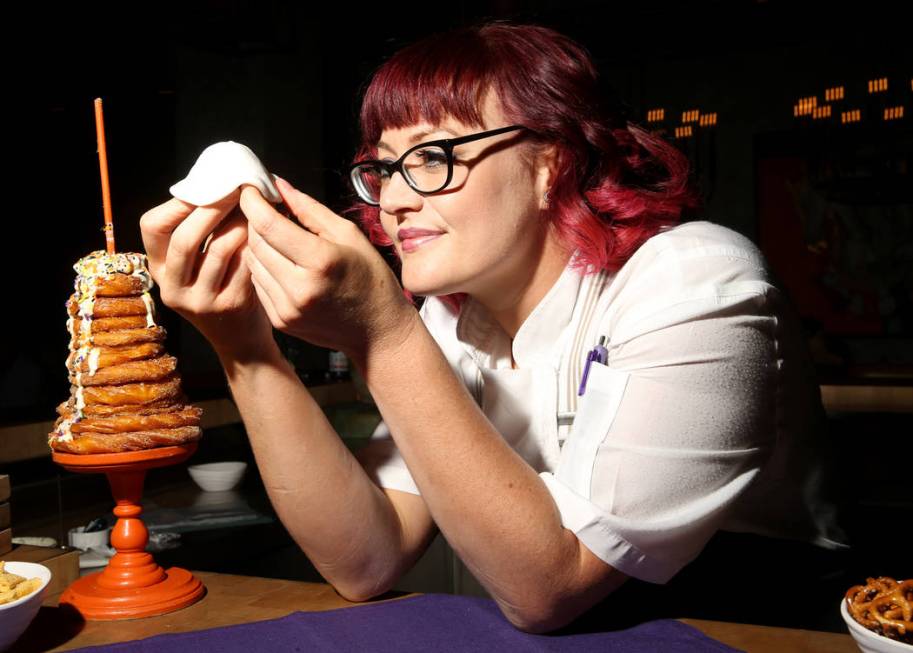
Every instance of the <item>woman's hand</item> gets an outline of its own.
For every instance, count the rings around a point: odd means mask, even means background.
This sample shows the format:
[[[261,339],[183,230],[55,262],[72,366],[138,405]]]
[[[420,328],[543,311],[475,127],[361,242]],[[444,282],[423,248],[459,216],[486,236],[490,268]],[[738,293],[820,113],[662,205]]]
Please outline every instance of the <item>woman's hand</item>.
[[[141,217],[140,226],[152,276],[159,285],[162,301],[192,323],[210,342],[220,356],[247,358],[271,346],[275,346],[269,322],[254,292],[249,272],[242,259],[242,253],[247,241],[247,223],[238,206],[240,190],[215,204],[197,207],[175,198],[150,210]]]
[[[248,220],[247,247],[243,254],[257,294],[273,326],[284,332],[317,345],[345,352],[357,364],[362,364],[371,348],[402,343],[418,316],[389,267],[356,225],[336,214],[279,178],[277,185],[285,203],[305,229],[279,214],[254,188],[244,187],[241,194],[240,205]]]

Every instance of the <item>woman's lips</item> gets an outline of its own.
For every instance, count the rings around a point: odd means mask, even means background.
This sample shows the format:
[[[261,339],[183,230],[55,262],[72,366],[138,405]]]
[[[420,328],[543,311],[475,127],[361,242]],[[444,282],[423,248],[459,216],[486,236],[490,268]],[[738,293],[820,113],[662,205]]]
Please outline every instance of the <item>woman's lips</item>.
[[[403,252],[412,252],[431,241],[441,236],[444,232],[421,229],[402,229],[397,232],[397,236],[401,243]]]

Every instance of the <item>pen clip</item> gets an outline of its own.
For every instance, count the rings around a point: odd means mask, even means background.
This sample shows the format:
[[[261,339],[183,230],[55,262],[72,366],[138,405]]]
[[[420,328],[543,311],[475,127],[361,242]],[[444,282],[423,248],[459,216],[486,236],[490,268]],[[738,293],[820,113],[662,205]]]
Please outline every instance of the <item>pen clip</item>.
[[[606,340],[606,336],[600,336],[597,344],[593,349],[588,352],[584,369],[578,391],[578,396],[583,396],[586,390],[586,386],[591,366],[594,361],[606,365],[608,362],[608,352],[605,346]]]
[[[594,349],[594,352],[596,352],[596,359],[598,363],[604,364],[608,364],[608,352],[605,346],[607,340],[605,336],[600,336],[598,342],[598,343]]]

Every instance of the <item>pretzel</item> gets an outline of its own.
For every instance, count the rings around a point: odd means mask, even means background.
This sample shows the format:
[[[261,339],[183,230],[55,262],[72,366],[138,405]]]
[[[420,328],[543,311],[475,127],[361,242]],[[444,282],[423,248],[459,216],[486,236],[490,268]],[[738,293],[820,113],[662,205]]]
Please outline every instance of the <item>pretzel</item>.
[[[876,578],[867,578],[866,585],[852,586],[846,593],[847,610],[859,624],[877,633],[892,639],[913,644],[913,579],[898,582],[892,578],[883,576]]]

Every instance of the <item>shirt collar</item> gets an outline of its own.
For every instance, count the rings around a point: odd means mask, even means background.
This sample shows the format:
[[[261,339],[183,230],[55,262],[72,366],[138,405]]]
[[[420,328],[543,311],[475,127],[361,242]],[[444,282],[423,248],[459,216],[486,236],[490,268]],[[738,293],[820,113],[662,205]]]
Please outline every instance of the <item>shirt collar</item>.
[[[508,335],[481,304],[469,296],[461,308],[456,330],[457,337],[480,367],[499,369],[511,367],[511,350],[518,369],[546,364],[552,364],[557,360],[555,355],[562,336],[570,325],[581,286],[583,271],[573,267],[575,254],[554,284],[530,313],[520,327],[512,344]]]

